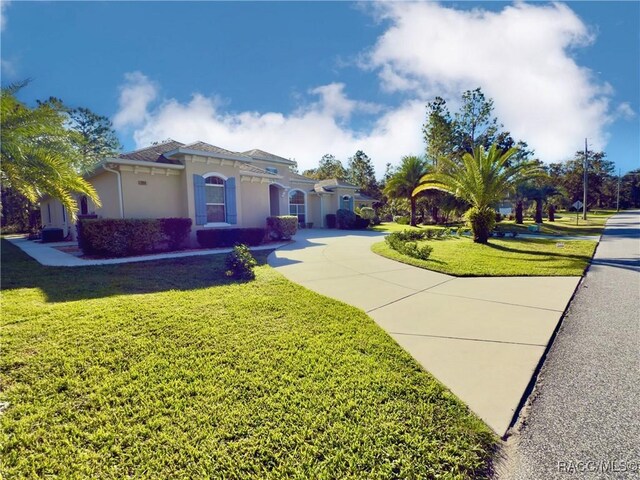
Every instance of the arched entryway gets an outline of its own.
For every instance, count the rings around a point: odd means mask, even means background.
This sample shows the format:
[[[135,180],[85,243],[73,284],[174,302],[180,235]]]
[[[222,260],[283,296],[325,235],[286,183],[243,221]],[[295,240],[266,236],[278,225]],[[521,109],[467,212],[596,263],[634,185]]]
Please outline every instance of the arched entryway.
[[[269,187],[270,211],[270,216],[277,216],[282,215],[280,207],[280,200],[282,196],[284,189],[280,186],[272,183]]]

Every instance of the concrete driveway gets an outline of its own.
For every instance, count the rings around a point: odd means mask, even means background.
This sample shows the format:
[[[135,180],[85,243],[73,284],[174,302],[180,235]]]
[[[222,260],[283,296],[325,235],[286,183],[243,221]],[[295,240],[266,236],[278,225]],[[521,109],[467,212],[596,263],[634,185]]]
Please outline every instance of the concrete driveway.
[[[340,300],[364,310],[425,368],[461,399],[500,436],[504,436],[510,425],[548,343],[581,277],[518,277],[460,278],[421,269],[380,257],[369,250],[372,244],[383,240],[384,235],[376,232],[345,232],[333,230],[302,230],[294,238],[295,242],[277,250],[269,256],[269,264],[288,278],[318,293]]]

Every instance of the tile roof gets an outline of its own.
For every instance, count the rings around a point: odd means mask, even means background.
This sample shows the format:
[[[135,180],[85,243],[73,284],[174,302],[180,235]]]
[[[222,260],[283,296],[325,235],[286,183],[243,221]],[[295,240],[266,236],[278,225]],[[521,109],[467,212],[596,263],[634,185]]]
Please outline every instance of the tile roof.
[[[205,142],[198,141],[187,145],[183,145],[182,148],[187,149],[220,154],[228,156],[239,157],[247,157],[247,155],[240,153],[227,150],[223,148],[212,145]],[[247,160],[251,160],[248,157]]]
[[[290,172],[289,175],[292,180],[298,180],[308,182],[316,182],[316,180],[294,172]]]
[[[177,160],[168,159],[164,157],[164,153],[174,150],[183,146],[183,143],[172,140],[168,140],[168,141],[149,146],[135,151],[124,153],[119,155],[119,158],[141,161],[145,161],[162,163],[179,164]]]
[[[270,176],[274,178],[282,178],[278,175],[274,174],[256,166],[250,164],[244,163],[240,163],[239,168],[240,166],[240,170],[248,173],[252,173],[261,175]]]
[[[253,149],[248,151],[242,152],[243,154],[256,159],[263,160],[289,163],[294,164],[295,162],[291,160],[285,158],[259,149]]]
[[[345,181],[334,178],[332,179],[328,179],[317,182],[318,185],[324,188],[329,188],[329,189],[337,187],[344,187],[357,189],[358,187]]]

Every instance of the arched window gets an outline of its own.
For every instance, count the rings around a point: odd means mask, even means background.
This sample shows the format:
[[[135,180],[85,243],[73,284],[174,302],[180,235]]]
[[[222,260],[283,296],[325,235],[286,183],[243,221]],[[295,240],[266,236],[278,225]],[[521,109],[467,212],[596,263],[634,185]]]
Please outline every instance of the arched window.
[[[303,192],[299,190],[292,190],[289,194],[289,205],[290,215],[298,216],[298,223],[305,223],[306,219],[305,196]]]
[[[205,178],[206,209],[207,211],[207,223],[216,223],[225,222],[225,191],[224,181],[222,178],[215,176],[209,176]]]
[[[351,210],[350,202],[351,198],[349,195],[343,195],[341,198],[341,204],[340,208],[343,209],[347,210]]]

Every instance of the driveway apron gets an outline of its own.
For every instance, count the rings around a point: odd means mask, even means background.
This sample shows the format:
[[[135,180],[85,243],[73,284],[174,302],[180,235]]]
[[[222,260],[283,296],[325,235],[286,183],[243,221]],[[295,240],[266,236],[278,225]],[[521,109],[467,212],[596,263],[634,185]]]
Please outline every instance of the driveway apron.
[[[269,257],[269,264],[289,279],[317,292],[363,309],[427,370],[461,399],[500,436],[504,435],[511,424],[523,396],[550,339],[579,281],[580,277],[521,277],[459,278],[414,267],[378,256],[369,250],[372,244],[383,240],[384,235],[376,232],[344,232],[332,230],[300,230],[294,242],[273,252]]]

